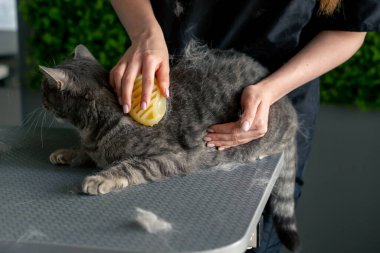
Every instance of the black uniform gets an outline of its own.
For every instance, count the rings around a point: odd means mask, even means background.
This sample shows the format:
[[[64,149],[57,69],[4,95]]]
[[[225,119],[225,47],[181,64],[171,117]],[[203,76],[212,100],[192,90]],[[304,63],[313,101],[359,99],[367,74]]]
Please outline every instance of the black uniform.
[[[151,0],[155,15],[163,30],[170,54],[180,54],[182,50],[189,40],[194,38],[206,44],[212,48],[228,49],[232,48],[250,55],[273,72],[293,56],[321,31],[326,30],[361,31],[380,31],[380,0],[343,0],[341,7],[336,13],[329,17],[318,14],[318,1],[312,0],[237,0],[233,1],[221,0],[176,0]],[[319,110],[319,81],[315,80],[302,86],[289,94],[298,113],[301,128],[297,137],[298,167],[295,197],[299,198],[301,191],[303,170],[310,151],[316,118]],[[281,245],[275,233],[270,217],[265,217],[264,232],[261,242],[261,248],[255,252],[279,252]]]

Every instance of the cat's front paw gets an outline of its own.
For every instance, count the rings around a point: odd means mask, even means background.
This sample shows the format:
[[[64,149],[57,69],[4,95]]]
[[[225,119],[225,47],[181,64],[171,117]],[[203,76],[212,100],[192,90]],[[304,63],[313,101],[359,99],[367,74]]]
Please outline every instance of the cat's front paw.
[[[50,162],[55,165],[70,165],[77,155],[77,153],[75,150],[67,149],[61,149],[54,151],[49,157]]]
[[[108,177],[101,174],[98,174],[93,176],[89,176],[85,178],[82,184],[82,191],[90,195],[98,195],[108,193],[114,190],[116,190],[124,188],[128,186],[128,180],[124,177]]]

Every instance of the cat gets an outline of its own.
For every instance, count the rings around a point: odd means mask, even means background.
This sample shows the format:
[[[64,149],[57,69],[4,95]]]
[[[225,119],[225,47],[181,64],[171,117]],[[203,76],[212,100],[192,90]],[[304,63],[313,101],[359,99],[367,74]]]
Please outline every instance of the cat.
[[[240,98],[245,86],[258,82],[269,73],[264,67],[247,55],[231,50],[210,49],[191,41],[171,68],[170,77],[171,82],[170,91],[171,97],[168,101],[168,109],[164,118],[157,125],[150,127],[140,125],[124,114],[114,91],[109,83],[109,72],[104,69],[85,46],[79,45],[75,48],[74,57],[52,68],[39,66],[45,77],[41,85],[43,106],[46,110],[54,112],[55,116],[70,123],[78,129],[81,140],[81,148],[77,150],[61,149],[54,152],[49,156],[52,164],[79,165],[93,161],[101,170],[95,174],[87,176],[82,183],[82,192],[92,195],[103,194],[132,185],[161,180],[176,175],[185,175],[198,169],[230,162],[248,162],[267,155],[284,152],[285,165],[281,172],[270,197],[269,205],[278,234],[284,245],[294,252],[300,249],[300,240],[296,226],[293,197],[296,169],[296,145],[295,138],[298,126],[296,113],[290,101],[285,97],[273,104],[270,109],[267,133],[261,138],[239,146],[220,151],[206,147],[202,139],[206,134],[207,128],[214,124],[239,120]]]

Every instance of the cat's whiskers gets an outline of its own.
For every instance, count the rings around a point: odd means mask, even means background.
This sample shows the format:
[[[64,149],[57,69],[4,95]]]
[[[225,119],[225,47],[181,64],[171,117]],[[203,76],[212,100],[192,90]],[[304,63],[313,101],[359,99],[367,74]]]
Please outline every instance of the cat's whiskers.
[[[41,115],[42,108],[40,107],[36,108],[34,110],[27,114],[25,118],[23,119],[20,126],[26,128],[26,130],[22,135],[23,140],[26,140],[24,139],[28,138],[30,131],[38,122],[39,118]],[[15,130],[16,132],[18,128],[15,128]],[[11,132],[12,134],[12,131]]]
[[[36,130],[40,121],[41,117],[43,113],[43,109],[42,111],[41,109],[37,117],[36,116],[36,120],[34,126],[34,132]]]
[[[36,109],[35,109],[26,116],[24,120],[22,120],[21,125],[23,127],[33,119],[34,119],[34,115],[35,115],[38,109],[37,107]],[[13,128],[13,130],[11,130],[10,129],[9,134],[18,133],[18,128],[16,127],[17,128]]]
[[[41,107],[38,107],[29,113],[25,118],[22,123],[23,128],[24,127],[28,127],[25,133],[25,137],[27,137],[32,129],[33,129],[34,132],[39,126],[40,130],[40,136],[42,148],[43,148],[44,144],[43,137],[43,128],[47,125],[47,116],[48,111]],[[50,129],[55,122],[55,118],[53,117],[52,116],[50,123],[48,123],[48,126]]]
[[[31,130],[36,124],[37,121],[38,123],[39,118],[38,118],[41,114],[41,107],[37,108],[36,108],[33,113],[31,117],[30,116],[30,120],[28,120],[28,126],[29,124],[27,131],[26,130],[26,135],[28,135]],[[35,113],[40,112],[37,114]],[[30,125],[29,123],[30,121]]]
[[[51,116],[51,121],[48,128],[51,128],[52,126],[56,121],[54,115],[52,118]]]
[[[40,131],[41,143],[43,149],[43,135],[42,133],[46,117],[46,110],[43,110],[44,113],[42,119],[40,127]]]
[[[26,116],[24,120],[23,120],[21,124],[23,125],[21,126],[25,126],[32,120],[36,113],[40,108],[37,108],[35,109]]]

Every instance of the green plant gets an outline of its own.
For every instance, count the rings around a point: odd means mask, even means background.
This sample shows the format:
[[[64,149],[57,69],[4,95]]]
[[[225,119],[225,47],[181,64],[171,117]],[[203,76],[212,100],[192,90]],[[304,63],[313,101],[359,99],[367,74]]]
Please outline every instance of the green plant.
[[[109,1],[101,0],[82,1],[68,0],[19,0],[19,10],[22,17],[28,27],[28,46],[26,50],[26,59],[28,66],[32,69],[28,73],[28,86],[34,88],[39,87],[41,76],[38,70],[38,65],[45,65],[49,66],[54,65],[54,62],[59,62],[64,58],[68,58],[77,44],[85,44],[105,68],[110,69],[118,60],[125,51],[129,43],[128,38],[124,29],[120,23]]]
[[[349,105],[358,107],[362,109],[380,109],[380,33],[368,33],[364,44],[360,50],[350,60],[321,78],[321,102],[324,103]]]

